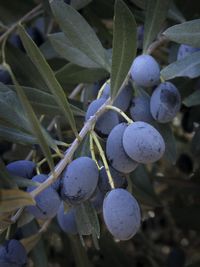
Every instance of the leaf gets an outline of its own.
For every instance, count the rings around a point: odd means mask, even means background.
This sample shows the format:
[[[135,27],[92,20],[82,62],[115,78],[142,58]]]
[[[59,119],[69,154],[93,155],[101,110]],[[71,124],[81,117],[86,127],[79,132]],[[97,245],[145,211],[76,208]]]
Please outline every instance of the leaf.
[[[73,47],[78,49],[84,54],[101,67],[109,71],[110,69],[109,63],[104,49],[101,44],[95,33],[84,18],[75,10],[69,5],[67,5],[63,2],[58,0],[53,0],[51,4],[52,11],[63,32],[64,32],[68,39],[71,43]]]
[[[161,76],[166,80],[172,79],[176,77],[180,77],[185,76],[190,78],[194,78],[199,76],[200,74],[200,51],[199,51],[189,55],[182,59],[170,64],[164,68],[163,68],[161,72]]]
[[[165,21],[169,7],[170,3],[170,0],[162,1],[164,0],[147,0],[146,13],[146,15],[144,27],[144,34],[143,49],[143,53],[147,53],[146,52],[149,46],[156,37],[159,32],[160,31],[164,21]]]
[[[88,83],[92,83],[102,79],[106,77],[108,77],[108,72],[102,69],[98,69],[84,68],[80,66],[75,65],[72,63],[68,63],[70,64],[67,64],[56,72],[56,77],[59,81],[61,84],[65,85],[69,84]]]
[[[89,218],[86,212],[85,208],[85,204],[83,203],[75,207],[75,212],[76,222],[78,230],[79,235],[88,235],[92,234],[92,226]]]
[[[162,136],[164,140],[165,144],[165,154],[164,154],[169,161],[173,164],[177,163],[176,162],[177,156],[176,141],[173,133],[169,124],[156,124],[156,127]]]
[[[133,193],[140,201],[146,205],[151,206],[160,206],[160,203],[158,198],[155,193],[154,189],[147,172],[145,167],[143,165],[139,165],[136,169],[137,170],[133,171],[130,175],[130,178],[132,182],[133,188]]]
[[[21,239],[20,241],[26,250],[27,253],[29,253],[36,245],[39,241],[41,237],[41,234],[39,233],[32,235],[26,238]]]
[[[26,96],[22,88],[18,83],[14,75],[10,69],[9,70],[9,71],[13,81],[22,105],[26,113],[32,128],[32,130],[34,134],[37,139],[40,146],[47,160],[51,170],[53,170],[54,166],[54,163],[52,158],[50,149],[49,148],[48,143],[51,143],[53,148],[54,146],[56,150],[55,144],[47,132],[43,130]]]
[[[25,209],[24,209],[22,213],[22,214],[17,221],[17,224],[18,228],[23,227],[25,225],[29,224],[34,218],[34,216]]]
[[[48,267],[48,260],[47,256],[48,258],[46,251],[46,247],[42,238],[41,238],[33,249],[30,254],[31,254],[31,258],[33,259],[34,265],[34,266],[41,267]]]
[[[34,88],[28,87],[24,87],[25,86],[22,87],[25,93],[32,105],[35,110],[35,112],[42,114],[51,115],[63,115],[57,103],[56,103],[55,99],[53,95]],[[68,104],[70,105],[70,108],[74,114],[74,115],[83,116],[85,115],[85,112],[79,108],[72,104]],[[70,99],[69,102],[71,101]]]
[[[111,77],[111,96],[112,98],[116,96],[123,82],[126,77],[136,54],[136,46],[137,48],[136,39],[136,23],[134,17],[126,5],[122,0],[116,0],[115,5],[114,27],[113,40],[112,64]]]
[[[23,129],[29,132],[30,132],[30,126],[25,116],[24,115],[22,107],[17,97],[16,93],[9,89],[7,86],[0,82],[0,118],[2,118],[14,126],[20,129]]]
[[[183,100],[183,104],[187,106],[188,107],[197,106],[195,105],[200,105],[200,90],[198,90],[196,91],[187,97]]]
[[[48,87],[54,96],[56,101],[61,109],[64,115],[68,120],[74,133],[77,135],[77,131],[74,118],[68,102],[64,92],[62,88],[56,79],[54,73],[48,64],[38,48],[26,32],[22,26],[19,26],[19,33],[22,40],[24,46],[28,54],[32,61],[35,65],[45,81],[48,86]]]
[[[0,212],[7,212],[14,211],[19,208],[30,205],[35,205],[35,201],[30,194],[21,190],[17,189],[10,189],[8,190],[0,189]]]
[[[78,10],[81,9],[87,5],[91,2],[93,1],[91,0],[74,0],[76,1],[72,0],[71,1],[71,6],[76,9]]]
[[[200,23],[200,19],[197,19],[189,21],[176,25],[175,25],[169,28],[163,33],[166,37],[175,42],[182,44],[186,44],[199,48],[200,46],[200,26],[199,28]]]
[[[171,1],[171,3],[170,7],[168,11],[168,18],[169,18],[179,23],[182,23],[186,21],[183,15],[177,7],[173,1]]]
[[[4,140],[9,141],[14,143],[25,144],[34,144],[38,143],[37,139],[33,136],[24,132],[19,130],[12,127],[8,127],[6,126],[0,125],[0,137]]]
[[[83,67],[92,68],[100,68],[100,66],[93,61],[85,54],[77,48],[73,46],[69,39],[65,36],[65,34],[61,32],[62,33],[57,33],[49,35],[49,39],[50,39],[52,45],[56,51],[60,56],[73,63]]]
[[[85,210],[91,224],[92,228],[93,231],[91,232],[95,233],[96,237],[99,238],[100,236],[100,227],[98,217],[96,211],[94,207],[90,201],[86,201],[84,204]]]
[[[6,45],[6,60],[11,67],[14,71],[16,77],[21,85],[29,86],[40,89],[44,91],[49,91],[47,85],[46,85],[37,69],[33,64],[27,55],[18,49],[17,48]]]

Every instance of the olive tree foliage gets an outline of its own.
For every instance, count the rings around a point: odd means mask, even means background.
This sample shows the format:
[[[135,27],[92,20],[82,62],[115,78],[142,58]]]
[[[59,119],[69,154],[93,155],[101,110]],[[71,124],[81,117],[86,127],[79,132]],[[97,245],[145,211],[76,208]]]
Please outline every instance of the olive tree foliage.
[[[73,0],[69,1],[55,0],[31,1],[4,1],[0,10],[0,154],[0,242],[5,250],[6,240],[14,244],[13,238],[19,240],[26,250],[28,257],[25,264],[32,262],[37,267],[46,267],[49,263],[56,262],[61,266],[73,264],[80,266],[161,266],[197,267],[200,259],[196,252],[199,247],[198,234],[200,230],[199,180],[200,168],[200,33],[199,4],[187,1],[137,0]],[[104,182],[108,191],[101,190],[100,172],[105,169]],[[10,261],[6,261],[0,249],[0,264],[15,264]],[[55,258],[48,258],[52,249],[57,253]],[[118,177],[127,181],[116,186]],[[83,158],[89,162],[87,170]],[[124,244],[115,240],[128,240]],[[128,97],[123,93],[126,87]]]

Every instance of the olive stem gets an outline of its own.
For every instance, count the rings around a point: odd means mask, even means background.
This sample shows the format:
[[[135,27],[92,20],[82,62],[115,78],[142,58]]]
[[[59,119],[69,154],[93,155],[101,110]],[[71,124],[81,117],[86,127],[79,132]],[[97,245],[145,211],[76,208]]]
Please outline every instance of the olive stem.
[[[105,155],[105,154],[99,141],[97,137],[95,132],[93,131],[91,131],[91,135],[98,149],[104,165],[108,178],[109,183],[112,189],[114,189],[115,188],[113,179],[112,178],[109,168]]]
[[[110,79],[108,79],[103,85],[100,89],[98,93],[97,98],[98,100],[102,95],[102,94],[106,85],[110,83]]]
[[[100,168],[98,162],[97,162],[94,150],[94,144],[92,135],[90,133],[90,138],[89,136],[90,140],[90,150],[92,158],[95,162],[99,170]]]
[[[133,123],[133,120],[132,120],[120,109],[114,106],[108,105],[107,104],[106,108],[112,110],[113,110],[120,114],[129,124]]]

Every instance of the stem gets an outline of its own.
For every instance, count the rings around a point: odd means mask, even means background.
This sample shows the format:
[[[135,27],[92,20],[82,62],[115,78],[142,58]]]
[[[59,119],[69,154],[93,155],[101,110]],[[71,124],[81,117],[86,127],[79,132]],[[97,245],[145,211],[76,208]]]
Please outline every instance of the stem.
[[[37,196],[38,194],[44,190],[58,179],[63,171],[71,160],[72,157],[74,153],[78,147],[80,143],[79,139],[75,138],[70,148],[68,148],[63,159],[61,159],[59,163],[56,166],[53,173],[54,174],[50,173],[50,174],[47,180],[46,180],[40,185],[30,193],[33,197]],[[112,105],[114,99],[108,98],[106,101],[93,116],[90,117],[90,118],[85,124],[79,134],[80,139],[83,140],[84,138],[93,127],[93,126],[98,119],[106,110],[106,105]],[[20,208],[12,218],[13,223],[14,222],[19,218],[23,211],[23,208]],[[129,78],[129,73],[128,73],[120,89],[121,90],[127,82]]]
[[[92,158],[95,162],[98,167],[99,170],[100,168],[98,162],[97,162],[94,150],[94,144],[92,135],[90,133],[90,150]]]
[[[159,40],[157,40],[151,44],[148,48],[146,52],[146,54],[152,54],[154,50],[158,48],[160,46],[164,44],[164,43],[169,41],[169,40],[166,36],[162,35],[157,39]]]
[[[80,83],[82,84],[77,85],[73,90],[69,96],[68,98],[70,99],[74,99],[81,91],[84,87],[84,84]]]
[[[98,149],[104,165],[108,178],[109,183],[112,189],[116,188],[114,186],[114,182],[111,175],[108,164],[106,159],[105,154],[97,137],[94,131],[91,131],[91,135],[95,142]]]
[[[110,79],[108,79],[103,85],[100,89],[98,93],[97,98],[98,100],[100,98],[103,92],[106,85],[110,83]]]
[[[129,124],[133,123],[133,120],[132,120],[120,109],[114,106],[109,105],[108,104],[106,108],[109,109],[113,110],[120,114]]]
[[[90,117],[90,118],[85,124],[79,134],[79,138],[80,139],[76,138],[75,139],[69,148],[68,148],[66,153],[64,157],[56,166],[54,170],[54,173],[49,175],[48,179],[43,182],[43,183],[30,193],[33,197],[34,197],[40,193],[41,192],[58,179],[63,171],[69,163],[74,153],[78,147],[80,143],[91,129],[100,116],[106,111],[106,105],[108,104],[112,104],[112,100],[109,98],[100,108],[95,114],[95,115]]]
[[[8,29],[8,30],[4,32],[5,33],[0,36],[0,42],[4,40],[4,38],[8,36],[11,32],[15,30],[15,29],[19,23],[23,23],[25,21],[29,20],[31,16],[31,18],[35,17],[33,16],[37,14],[37,10],[38,12],[42,6],[42,4],[40,4],[34,8],[20,19],[9,28]]]

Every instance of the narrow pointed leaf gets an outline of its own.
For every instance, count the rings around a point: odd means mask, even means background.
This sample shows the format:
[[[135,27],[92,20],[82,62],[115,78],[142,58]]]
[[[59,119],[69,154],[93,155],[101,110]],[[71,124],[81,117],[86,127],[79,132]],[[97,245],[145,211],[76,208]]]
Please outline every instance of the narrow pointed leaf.
[[[13,189],[5,190],[1,189],[0,192],[0,212],[8,212],[16,210],[18,208],[20,208],[29,205],[35,205],[35,202],[31,195],[28,193],[18,189]]]
[[[60,32],[61,33],[57,33],[49,35],[49,39],[50,39],[52,45],[58,54],[62,57],[73,63],[83,67],[92,68],[99,68],[100,66],[90,59],[90,58],[77,48],[73,46],[69,39],[66,37],[64,33]]]
[[[199,48],[200,46],[200,19],[198,19],[189,21],[176,25],[175,25],[169,28],[163,33],[166,37],[175,42],[182,44],[186,44]]]
[[[11,124],[17,128],[26,130],[26,131],[30,132],[30,127],[28,122],[25,116],[24,117],[22,106],[21,106],[19,101],[15,92],[11,90],[7,86],[0,82],[0,118],[1,118],[5,121]]]
[[[183,103],[188,107],[199,105],[200,105],[200,90],[198,90],[196,91],[190,95],[186,98],[184,99]]]
[[[52,158],[50,149],[48,143],[52,141],[51,138],[47,132],[42,129],[41,125],[34,112],[22,88],[18,83],[14,75],[10,69],[10,73],[12,77],[16,90],[21,101],[21,103],[26,113],[32,128],[33,133],[37,139],[40,146],[47,160],[50,167],[52,171],[54,167],[54,163]],[[55,145],[53,144],[52,144],[53,146]]]
[[[86,68],[70,63],[68,64],[67,64],[56,72],[56,77],[60,83],[65,85],[68,84],[87,83],[92,83],[102,79],[108,77],[108,72],[102,69]]]
[[[111,83],[111,96],[114,97],[116,96],[125,78],[126,77],[136,54],[136,23],[133,15],[126,5],[122,0],[116,0],[115,6],[114,27],[113,45],[112,60]]]
[[[74,118],[68,102],[64,92],[62,88],[55,77],[55,75],[42,54],[36,45],[29,36],[26,32],[22,26],[19,26],[19,33],[22,40],[24,46],[28,54],[32,61],[35,65],[45,81],[48,86],[48,87],[54,96],[56,101],[60,107],[64,115],[68,120],[75,134],[77,134],[77,131]]]
[[[74,9],[70,5],[66,5],[63,1],[55,0],[51,2],[52,11],[55,17],[61,28],[71,43],[73,47],[79,49],[84,54],[101,67],[109,71],[110,67],[106,55],[105,50],[101,44],[94,31],[83,17]]]
[[[144,53],[145,53],[147,49],[152,42],[154,40],[161,29],[166,18],[170,4],[170,0],[162,1],[164,0],[147,0],[146,11],[146,15],[144,27],[144,38],[143,47]]]
[[[184,77],[194,78],[199,76],[200,74],[200,51],[193,53],[180,60],[174,62],[169,65],[163,69],[162,68],[161,75],[161,76],[166,80],[172,79],[176,77],[181,77],[186,76]]]
[[[38,143],[36,138],[33,136],[24,132],[19,130],[12,127],[8,127],[6,126],[0,125],[0,137],[4,140],[6,140],[14,143],[25,144],[34,144]]]

